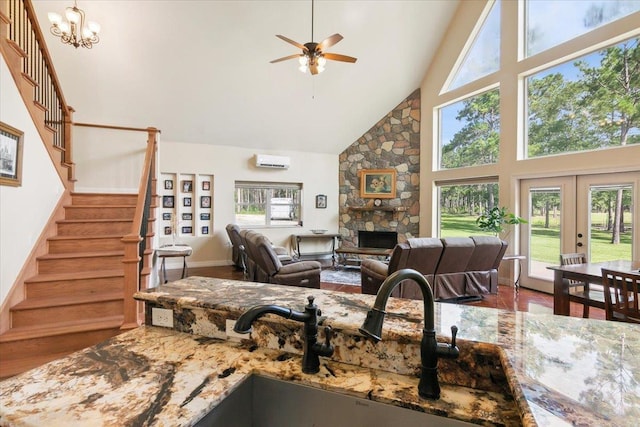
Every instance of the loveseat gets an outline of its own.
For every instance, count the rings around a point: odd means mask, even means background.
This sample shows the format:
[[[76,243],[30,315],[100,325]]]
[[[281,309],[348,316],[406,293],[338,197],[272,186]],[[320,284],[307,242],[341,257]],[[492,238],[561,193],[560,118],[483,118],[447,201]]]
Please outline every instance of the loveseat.
[[[507,248],[507,242],[493,236],[472,236],[470,237],[423,238],[412,238],[395,246],[388,263],[373,259],[363,259],[361,266],[361,281],[362,293],[375,294],[388,275],[400,269],[409,268],[416,270],[423,274],[431,286],[435,299],[442,300],[496,293],[498,281],[498,267]],[[419,288],[413,281],[405,281],[398,286],[394,296],[418,299],[422,298]]]

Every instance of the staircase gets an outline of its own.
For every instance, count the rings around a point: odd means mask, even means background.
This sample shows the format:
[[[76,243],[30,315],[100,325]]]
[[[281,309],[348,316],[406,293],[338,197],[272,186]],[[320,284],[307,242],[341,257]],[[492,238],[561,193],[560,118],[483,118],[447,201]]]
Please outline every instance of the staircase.
[[[57,234],[47,240],[47,253],[37,258],[37,274],[25,280],[26,299],[10,308],[10,329],[0,336],[0,378],[10,376],[83,348],[93,345],[122,332],[124,291],[124,245],[120,239],[130,232],[138,195],[112,194],[74,194],[70,205],[64,207],[64,219],[56,222]]]

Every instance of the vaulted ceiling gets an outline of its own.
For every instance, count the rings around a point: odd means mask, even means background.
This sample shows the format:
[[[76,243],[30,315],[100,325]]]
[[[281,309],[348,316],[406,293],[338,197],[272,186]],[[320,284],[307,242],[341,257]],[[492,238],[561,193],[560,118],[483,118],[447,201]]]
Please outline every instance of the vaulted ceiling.
[[[311,42],[311,1],[281,1],[147,0],[109,1],[89,0],[79,1],[77,6],[86,12],[87,18],[101,24],[100,42],[91,49],[75,48],[63,44],[49,32],[47,12],[62,13],[73,1],[32,0],[67,101],[76,110],[75,121],[141,127],[154,126],[162,130],[162,141],[225,145],[270,150],[294,150],[336,154],[341,152],[419,86],[458,4],[458,0],[315,1],[314,41],[318,42],[337,32],[345,38],[327,51],[357,57],[356,64],[328,61],[325,72],[314,76],[298,72],[296,59],[270,65],[269,60],[301,52],[274,36],[280,34],[301,43]]]

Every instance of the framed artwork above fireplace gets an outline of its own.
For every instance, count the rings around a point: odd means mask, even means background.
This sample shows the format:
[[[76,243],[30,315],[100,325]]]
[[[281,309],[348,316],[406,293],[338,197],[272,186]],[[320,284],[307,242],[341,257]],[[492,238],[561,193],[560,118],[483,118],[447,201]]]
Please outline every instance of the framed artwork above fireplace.
[[[369,170],[360,170],[360,197],[363,198],[390,199],[396,197],[396,169],[369,169]]]

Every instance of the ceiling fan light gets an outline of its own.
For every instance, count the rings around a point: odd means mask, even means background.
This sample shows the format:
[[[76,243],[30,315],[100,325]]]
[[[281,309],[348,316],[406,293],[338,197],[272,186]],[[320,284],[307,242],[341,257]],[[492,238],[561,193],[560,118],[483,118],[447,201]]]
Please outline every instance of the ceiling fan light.
[[[309,62],[309,58],[305,55],[301,55],[299,58],[299,64],[306,67],[307,66]]]
[[[317,62],[320,72],[320,68],[324,69],[324,67],[326,64],[326,59],[324,58],[325,57],[321,55],[317,57]]]
[[[307,73],[306,72],[308,68],[306,64],[305,65],[301,65],[298,69],[303,73]]]

